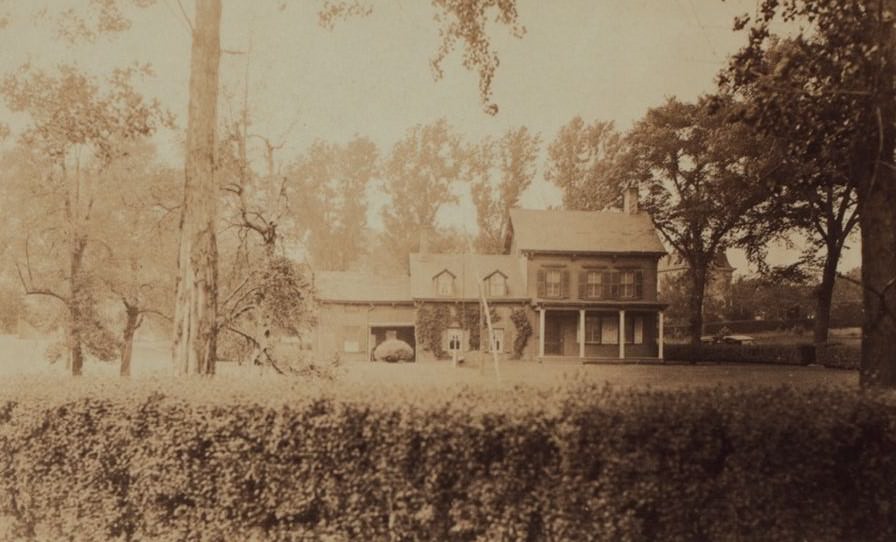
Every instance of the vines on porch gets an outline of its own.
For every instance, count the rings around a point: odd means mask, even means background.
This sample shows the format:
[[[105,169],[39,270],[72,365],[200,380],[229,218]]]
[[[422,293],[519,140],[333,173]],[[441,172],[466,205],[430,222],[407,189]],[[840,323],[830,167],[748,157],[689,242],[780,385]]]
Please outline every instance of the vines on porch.
[[[444,304],[438,303],[430,305],[423,304],[418,307],[416,313],[416,325],[419,337],[421,338],[424,348],[430,351],[438,359],[442,359],[448,356],[442,346],[442,338],[448,326],[450,318],[450,314],[449,307]]]
[[[524,307],[518,307],[513,309],[510,318],[516,328],[516,332],[513,344],[513,359],[520,359],[522,356],[528,342],[533,333],[533,329],[528,317],[528,313]]]

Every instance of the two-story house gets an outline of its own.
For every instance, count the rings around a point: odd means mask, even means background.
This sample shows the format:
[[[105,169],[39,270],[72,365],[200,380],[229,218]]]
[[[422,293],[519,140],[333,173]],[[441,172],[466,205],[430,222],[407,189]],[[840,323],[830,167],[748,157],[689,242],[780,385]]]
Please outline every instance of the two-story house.
[[[511,210],[504,255],[435,254],[424,251],[410,255],[409,275],[386,277],[354,273],[318,273],[316,281],[320,311],[314,350],[323,357],[338,354],[345,359],[372,359],[373,349],[386,338],[400,338],[416,349],[418,359],[434,359],[433,351],[468,351],[478,330],[471,328],[470,321],[482,328],[483,318],[468,318],[469,310],[478,311],[482,291],[495,316],[492,341],[478,341],[484,349],[493,348],[503,355],[510,353],[520,331],[512,316],[523,311],[532,333],[521,352],[524,359],[576,359],[584,361],[663,358],[663,305],[657,301],[657,261],[666,254],[648,215],[637,210],[636,198],[628,196],[624,211]],[[442,336],[440,350],[426,343],[420,318],[440,307]]]

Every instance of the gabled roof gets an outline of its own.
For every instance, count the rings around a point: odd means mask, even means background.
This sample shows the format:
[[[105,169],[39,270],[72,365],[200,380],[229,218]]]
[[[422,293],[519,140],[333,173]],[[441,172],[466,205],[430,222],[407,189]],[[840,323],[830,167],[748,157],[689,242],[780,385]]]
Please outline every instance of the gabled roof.
[[[508,294],[505,298],[510,299],[526,298],[526,293],[520,269],[520,262],[517,257],[509,255],[436,254],[430,253],[426,254],[414,253],[410,255],[410,292],[412,297],[416,299],[440,298],[433,289],[432,278],[445,270],[455,274],[455,286],[453,298],[476,300],[479,295],[479,282],[499,271],[507,278]],[[477,280],[477,270],[479,275]]]
[[[412,302],[409,286],[409,279],[407,275],[384,276],[368,273],[332,271],[320,271],[315,274],[315,286],[318,300],[325,301],[370,302]]]
[[[585,252],[666,254],[648,213],[643,212],[631,214],[617,211],[580,211],[512,209],[510,215],[512,234],[518,250],[541,252]]]

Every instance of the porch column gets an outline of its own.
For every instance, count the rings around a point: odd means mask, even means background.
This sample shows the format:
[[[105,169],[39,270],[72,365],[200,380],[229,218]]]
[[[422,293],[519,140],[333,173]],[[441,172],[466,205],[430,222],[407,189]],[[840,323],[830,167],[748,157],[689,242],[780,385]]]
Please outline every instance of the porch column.
[[[619,335],[618,333],[619,341],[619,358],[624,360],[625,354],[625,311],[620,309],[619,314]]]
[[[585,309],[580,309],[579,314],[579,354],[580,358],[585,358]]]
[[[546,309],[542,308],[539,311],[539,357],[542,358],[544,357],[544,346],[545,324],[546,314],[545,316]]]
[[[664,357],[664,314],[661,310],[658,314],[658,358],[662,360]]]

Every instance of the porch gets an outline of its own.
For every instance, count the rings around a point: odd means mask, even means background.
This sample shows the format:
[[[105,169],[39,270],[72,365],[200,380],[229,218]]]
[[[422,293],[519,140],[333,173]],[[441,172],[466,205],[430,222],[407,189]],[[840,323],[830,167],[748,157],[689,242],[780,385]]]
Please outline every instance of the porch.
[[[538,307],[538,359],[543,360],[560,359],[587,362],[614,361],[654,361],[663,359],[663,314],[661,306],[645,307],[548,307]]]

